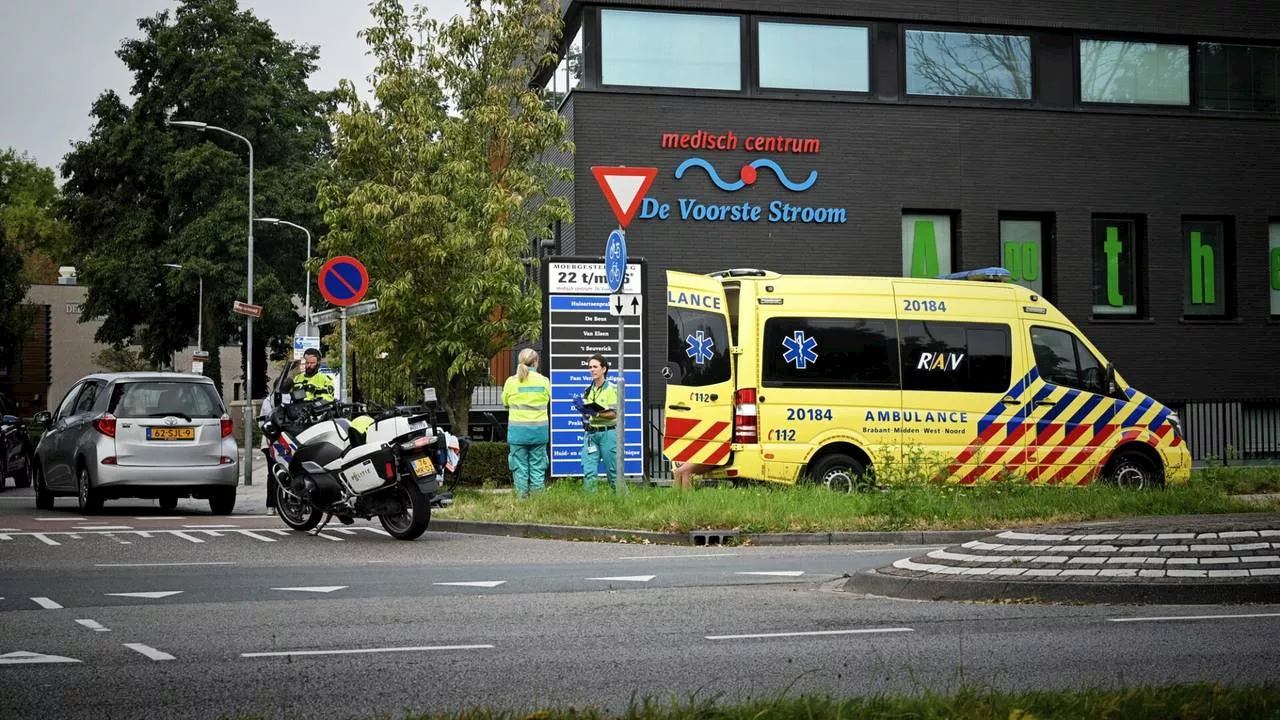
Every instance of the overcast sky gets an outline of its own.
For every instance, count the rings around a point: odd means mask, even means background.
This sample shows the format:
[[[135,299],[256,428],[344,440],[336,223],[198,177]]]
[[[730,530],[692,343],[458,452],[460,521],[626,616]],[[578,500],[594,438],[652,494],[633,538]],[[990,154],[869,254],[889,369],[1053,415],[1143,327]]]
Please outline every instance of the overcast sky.
[[[30,155],[42,166],[57,167],[73,141],[86,139],[90,128],[89,111],[92,103],[105,89],[112,88],[128,103],[132,77],[115,54],[123,39],[142,37],[135,21],[178,6],[177,0],[0,0],[0,150],[10,147]],[[315,89],[333,89],[341,78],[351,79],[362,89],[373,64],[356,33],[369,25],[368,0],[240,0],[240,7],[269,22],[281,39],[319,46],[318,68],[310,80]],[[405,0],[405,5],[424,4],[436,18],[447,18],[462,11],[466,0]]]

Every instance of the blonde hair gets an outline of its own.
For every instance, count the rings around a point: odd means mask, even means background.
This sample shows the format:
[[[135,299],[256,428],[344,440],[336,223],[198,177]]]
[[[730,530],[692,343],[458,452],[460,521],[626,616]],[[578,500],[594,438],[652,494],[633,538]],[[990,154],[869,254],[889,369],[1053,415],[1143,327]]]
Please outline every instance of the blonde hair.
[[[520,382],[524,382],[527,378],[530,370],[538,361],[538,354],[533,348],[525,348],[520,353],[518,357],[519,365],[517,369],[517,377]]]

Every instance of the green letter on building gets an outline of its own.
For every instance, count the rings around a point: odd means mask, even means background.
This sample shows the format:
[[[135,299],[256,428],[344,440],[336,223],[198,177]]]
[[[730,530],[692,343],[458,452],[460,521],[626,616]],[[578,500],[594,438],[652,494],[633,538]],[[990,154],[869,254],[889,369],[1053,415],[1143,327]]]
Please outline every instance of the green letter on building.
[[[1196,304],[1214,304],[1216,295],[1215,290],[1215,262],[1213,249],[1207,245],[1203,245],[1201,232],[1193,230],[1190,234],[1191,291],[1191,303]]]
[[[911,276],[919,278],[935,278],[939,276],[939,267],[934,222],[927,220],[917,220],[914,224],[912,251]]]
[[[1271,289],[1275,291],[1280,291],[1280,247],[1271,248],[1270,257],[1270,281]]]
[[[1124,307],[1124,299],[1119,287],[1119,257],[1122,251],[1123,247],[1118,238],[1119,228],[1115,226],[1107,226],[1107,237],[1103,247],[1106,258],[1107,292],[1108,303],[1114,307]]]

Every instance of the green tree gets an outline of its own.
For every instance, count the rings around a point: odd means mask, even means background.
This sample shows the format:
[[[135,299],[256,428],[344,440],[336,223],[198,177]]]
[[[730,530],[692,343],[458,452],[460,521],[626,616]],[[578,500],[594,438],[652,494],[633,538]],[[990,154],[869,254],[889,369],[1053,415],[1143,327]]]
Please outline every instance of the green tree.
[[[398,377],[423,378],[435,386],[454,428],[467,428],[472,389],[487,380],[489,359],[503,347],[539,336],[540,300],[521,289],[528,267],[536,261],[536,245],[556,220],[569,220],[568,202],[547,192],[550,182],[569,179],[569,171],[551,160],[574,149],[565,139],[566,122],[545,104],[530,83],[538,70],[555,65],[562,26],[556,0],[472,0],[467,14],[443,23],[429,19],[421,7],[408,15],[398,0],[377,0],[372,6],[374,25],[361,33],[376,60],[372,103],[360,99],[349,81],[340,86],[342,109],[335,117],[335,161],[332,176],[321,185],[320,200],[330,232],[322,244],[327,251],[358,256],[370,270],[372,296],[380,299],[381,312],[361,318],[353,334],[368,353],[388,353],[382,363],[395,367]]]
[[[143,37],[125,40],[116,54],[134,75],[131,106],[110,90],[93,103],[91,138],[77,144],[63,164],[68,212],[77,240],[75,248],[89,289],[83,315],[104,320],[96,339],[114,345],[139,344],[143,360],[160,365],[196,335],[198,275],[205,279],[204,345],[212,353],[204,373],[220,381],[217,347],[243,338],[243,318],[229,313],[233,300],[246,298],[248,155],[244,143],[220,133],[165,127],[165,119],[202,121],[240,134],[253,143],[255,215],[284,217],[320,232],[314,194],[332,141],[325,115],[333,109],[330,95],[309,90],[306,79],[314,72],[319,50],[279,39],[269,25],[231,0],[182,0],[176,9],[138,20]],[[299,318],[289,297],[303,294],[305,243],[276,229],[262,226],[255,229],[255,303],[265,306],[262,320],[255,323],[254,398],[265,393],[267,344],[282,353]],[[161,267],[166,261],[185,265],[181,273]]]

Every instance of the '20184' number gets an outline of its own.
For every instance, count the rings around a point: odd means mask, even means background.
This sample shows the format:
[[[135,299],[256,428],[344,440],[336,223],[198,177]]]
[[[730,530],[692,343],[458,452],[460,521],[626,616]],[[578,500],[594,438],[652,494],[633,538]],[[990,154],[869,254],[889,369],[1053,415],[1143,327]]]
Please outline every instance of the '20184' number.
[[[793,421],[814,420],[816,421],[833,419],[833,414],[831,409],[813,408],[787,408],[787,421]]]
[[[936,300],[903,299],[903,310],[918,312],[922,311],[933,312],[946,312],[947,310],[945,301]]]

